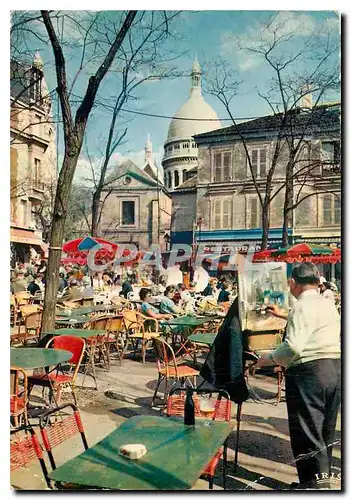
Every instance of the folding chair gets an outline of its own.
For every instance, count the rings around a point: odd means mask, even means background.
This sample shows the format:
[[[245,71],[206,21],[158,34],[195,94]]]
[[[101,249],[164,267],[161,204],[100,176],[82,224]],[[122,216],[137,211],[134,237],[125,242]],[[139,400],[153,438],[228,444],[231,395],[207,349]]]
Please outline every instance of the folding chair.
[[[164,405],[165,408],[167,402],[168,386],[170,380],[173,380],[171,387],[173,387],[179,381],[182,387],[184,387],[187,380],[191,387],[196,387],[196,378],[199,373],[200,372],[184,364],[182,365],[178,365],[172,347],[167,342],[160,338],[154,338],[154,352],[156,357],[158,370],[158,379],[151,405],[153,407],[157,394],[158,390],[162,381],[165,380]],[[189,381],[192,377],[193,382]]]
[[[13,471],[26,467],[33,461],[36,459],[39,461],[46,483],[49,488],[51,487],[47,469],[43,456],[43,451],[36,434],[32,427],[27,425],[25,425],[16,430],[11,430],[10,447],[10,470]]]
[[[184,408],[186,393],[189,389],[192,393],[203,394],[214,394],[218,393],[218,395],[214,405],[211,420],[224,421],[230,422],[231,417],[231,401],[229,395],[226,391],[213,389],[214,390],[201,389],[175,388],[170,391],[167,402],[167,417],[178,416],[184,416]],[[208,464],[201,475],[201,477],[205,477],[209,482],[209,489],[213,489],[214,480],[216,469],[220,460],[223,455],[223,485],[226,490],[227,453],[228,438],[224,441],[224,446],[220,448]],[[195,416],[197,418],[203,418],[207,416],[201,409],[201,402],[199,396],[194,396]],[[180,393],[179,395],[175,395],[176,391]]]

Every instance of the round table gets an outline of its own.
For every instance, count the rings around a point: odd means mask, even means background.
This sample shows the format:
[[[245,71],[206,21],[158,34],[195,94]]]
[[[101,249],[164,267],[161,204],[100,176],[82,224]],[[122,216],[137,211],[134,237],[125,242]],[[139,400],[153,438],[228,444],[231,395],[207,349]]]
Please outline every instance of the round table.
[[[58,349],[52,349],[33,347],[34,348],[19,347],[10,349],[10,360],[11,366],[16,366],[23,369],[30,369],[46,367],[68,361],[72,357],[72,353],[69,351]]]
[[[67,319],[55,320],[55,324],[60,325],[69,326],[82,325],[89,322],[90,320],[90,318],[77,316],[70,319]]]

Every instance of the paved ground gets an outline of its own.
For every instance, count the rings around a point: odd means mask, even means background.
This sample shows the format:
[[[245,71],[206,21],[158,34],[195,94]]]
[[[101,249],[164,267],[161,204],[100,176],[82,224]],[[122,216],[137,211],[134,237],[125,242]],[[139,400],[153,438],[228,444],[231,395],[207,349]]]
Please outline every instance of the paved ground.
[[[276,379],[267,375],[257,374],[248,378],[255,400],[251,399],[244,403],[240,437],[239,462],[238,471],[234,474],[233,469],[234,451],[236,432],[232,432],[229,443],[228,460],[229,460],[227,488],[231,490],[278,490],[287,489],[292,481],[298,481],[290,448],[286,407],[283,390],[283,400],[276,406],[274,398],[277,384]],[[129,417],[141,414],[159,414],[159,408],[150,409],[150,404],[157,378],[156,364],[151,360],[144,365],[140,362],[133,359],[125,359],[121,368],[117,361],[112,361],[110,373],[98,368],[98,391],[86,388],[78,390],[79,404],[88,442],[91,446],[100,440]],[[40,467],[34,466],[27,470],[16,471],[11,477],[11,482],[14,487],[22,489],[45,489]],[[58,451],[57,460],[58,464],[63,463],[81,451],[81,442],[62,444]],[[340,418],[337,425],[336,442],[333,451],[333,465],[335,474],[339,473],[341,465],[340,438]],[[208,482],[199,479],[193,488],[197,490],[208,490]],[[220,470],[215,481],[215,489],[223,489]],[[233,404],[233,427],[235,430],[235,419],[236,405]],[[87,378],[86,385],[93,383]]]

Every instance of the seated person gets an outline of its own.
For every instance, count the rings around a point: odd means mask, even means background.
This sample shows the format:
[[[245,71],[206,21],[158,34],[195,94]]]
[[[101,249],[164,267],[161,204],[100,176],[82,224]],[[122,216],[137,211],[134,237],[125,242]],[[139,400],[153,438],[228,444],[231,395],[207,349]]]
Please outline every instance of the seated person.
[[[68,283],[65,277],[65,274],[60,272],[59,277],[59,285],[58,290],[59,292],[63,292],[66,287],[67,289]]]
[[[151,297],[151,292],[150,290],[146,288],[142,288],[139,293],[141,301],[142,301],[141,308],[141,312],[146,316],[147,316],[160,320],[164,320],[171,319],[173,316],[170,314],[163,314],[159,312],[156,308],[149,303],[152,296]]]
[[[218,298],[218,303],[220,303],[229,302],[230,296],[229,288],[229,284],[225,282],[222,282],[222,288],[220,291]]]
[[[128,279],[127,279],[123,281],[122,285],[122,289],[120,294],[126,299],[128,298],[128,294],[131,292],[133,292],[133,288],[131,284]]]
[[[205,289],[203,290],[202,295],[205,296],[213,296],[215,293],[216,280],[214,278],[210,278],[209,282]]]
[[[28,276],[27,280],[29,284],[28,283],[27,291],[29,291],[31,295],[35,295],[36,292],[40,292],[41,291],[40,286],[36,282],[35,277],[31,276]]]
[[[177,314],[181,313],[181,308],[174,303],[173,299],[175,292],[175,287],[172,285],[168,286],[167,286],[160,304],[160,312],[164,314],[179,315]]]
[[[184,284],[181,283],[177,285],[173,298],[174,299],[172,299],[175,304],[175,305],[179,305],[182,300],[181,298],[181,294],[186,288]]]
[[[61,298],[61,300],[68,301],[82,298],[82,294],[78,288],[78,284],[76,280],[72,279],[71,281],[70,279],[69,285],[64,292]]]

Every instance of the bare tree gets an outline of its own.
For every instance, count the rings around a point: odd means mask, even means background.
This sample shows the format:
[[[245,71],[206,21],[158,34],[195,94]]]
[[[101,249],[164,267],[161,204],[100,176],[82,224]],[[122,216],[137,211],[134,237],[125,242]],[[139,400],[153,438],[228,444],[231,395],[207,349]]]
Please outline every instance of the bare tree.
[[[93,106],[100,86],[135,19],[138,11],[130,11],[125,14],[123,20],[118,27],[116,21],[114,34],[111,38],[111,43],[104,46],[102,61],[95,72],[90,77],[85,94],[76,111],[75,116],[73,116],[72,104],[69,99],[68,83],[66,68],[66,62],[61,42],[49,11],[42,10],[41,15],[54,55],[57,84],[57,90],[59,98],[63,122],[64,142],[65,148],[63,161],[58,180],[51,229],[48,266],[42,327],[42,332],[49,331],[54,328],[57,294],[58,272],[63,240],[64,230],[72,182],[83,141],[88,119]],[[85,43],[82,48],[86,49]]]
[[[282,243],[284,247],[288,242],[288,230],[291,225],[291,213],[301,201],[297,200],[293,203],[294,181],[315,171],[322,161],[316,157],[299,169],[299,153],[305,139],[311,136],[311,128],[314,124],[315,114],[324,98],[330,90],[337,90],[339,83],[338,64],[335,60],[339,47],[338,43],[326,29],[321,33],[314,33],[301,37],[306,31],[306,27],[301,24],[289,24],[289,17],[282,18],[280,13],[275,13],[257,29],[251,39],[233,38],[233,42],[249,57],[262,61],[269,70],[272,77],[268,91],[263,92],[256,86],[256,91],[269,107],[273,119],[270,133],[274,136],[274,145],[265,179],[258,179],[252,165],[248,136],[245,132],[245,127],[238,124],[231,110],[233,101],[240,83],[235,73],[230,70],[230,65],[224,60],[212,64],[207,81],[207,91],[218,98],[225,108],[233,123],[235,131],[239,137],[244,149],[253,184],[262,208],[262,236],[261,249],[267,249],[270,220],[269,212],[272,201],[285,188],[285,196],[283,214],[283,232]],[[285,165],[285,181],[277,184],[275,177],[277,165]],[[311,94],[315,100],[308,110],[303,109]],[[301,112],[309,112],[303,121],[301,119]]]

